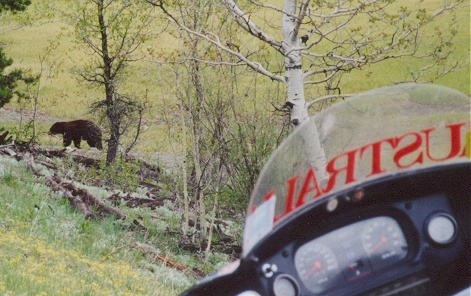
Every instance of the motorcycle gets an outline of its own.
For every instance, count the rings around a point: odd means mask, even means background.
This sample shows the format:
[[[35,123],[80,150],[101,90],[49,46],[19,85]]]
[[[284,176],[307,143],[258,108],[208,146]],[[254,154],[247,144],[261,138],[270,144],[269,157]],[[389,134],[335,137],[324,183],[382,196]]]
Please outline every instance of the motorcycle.
[[[287,296],[312,295],[470,295],[471,288],[470,231],[471,178],[470,145],[470,98],[460,92],[441,86],[425,84],[399,84],[364,93],[335,104],[312,117],[294,130],[272,155],[262,171],[251,196],[244,228],[243,252],[240,259],[201,280],[181,295],[230,295],[247,296],[264,295]]]

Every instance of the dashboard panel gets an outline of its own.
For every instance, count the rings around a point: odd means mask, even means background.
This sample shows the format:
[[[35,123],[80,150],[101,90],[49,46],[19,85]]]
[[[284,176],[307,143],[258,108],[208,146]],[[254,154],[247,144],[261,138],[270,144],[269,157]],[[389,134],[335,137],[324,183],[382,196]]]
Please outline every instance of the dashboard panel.
[[[408,245],[403,232],[396,220],[389,216],[377,216],[369,219],[362,220],[338,229],[301,245],[296,251],[294,257],[294,264],[298,275],[301,281],[308,290],[317,294],[329,290],[334,290],[336,286],[348,284],[360,280],[369,274],[379,272],[383,269],[404,259],[408,253]]]
[[[291,232],[290,237],[298,235],[296,240],[263,262],[261,273],[266,275],[268,285],[272,285],[272,294],[285,296],[314,295],[384,295],[383,291],[393,291],[405,289],[414,289],[420,292],[415,295],[429,295],[435,291],[433,276],[428,275],[427,270],[438,271],[457,256],[464,245],[458,238],[459,227],[446,194],[433,194],[416,198],[381,206],[368,206],[352,209],[349,218],[340,218],[336,221],[327,220],[318,227],[311,229],[294,226],[298,231]],[[385,278],[392,280],[388,286],[384,286]],[[322,213],[318,213],[317,219],[323,219]],[[265,273],[263,266],[269,270],[270,274]]]
[[[469,166],[447,175],[430,173],[412,178],[396,178],[388,182],[373,184],[334,196],[303,212],[274,231],[270,238],[257,246],[248,259],[259,267],[255,277],[260,279],[254,285],[264,295],[289,296],[312,295],[318,296],[365,295],[371,296],[376,295],[439,295],[466,284],[470,275],[470,267],[462,262],[469,262],[469,250],[464,247],[470,243],[469,230],[470,222],[469,175]],[[363,196],[360,201],[355,196]],[[449,186],[452,181],[455,186]]]

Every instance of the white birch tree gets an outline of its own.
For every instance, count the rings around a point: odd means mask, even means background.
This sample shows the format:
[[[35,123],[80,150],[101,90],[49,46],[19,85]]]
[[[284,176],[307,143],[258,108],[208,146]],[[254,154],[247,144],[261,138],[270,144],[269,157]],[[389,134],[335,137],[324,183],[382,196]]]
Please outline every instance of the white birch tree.
[[[454,14],[455,9],[468,8],[463,0],[449,0],[435,3],[442,5],[434,10],[424,1],[411,2],[388,0],[285,0],[281,1],[251,0],[246,1],[220,0],[234,20],[247,35],[270,47],[284,59],[285,75],[279,75],[260,61],[252,60],[248,54],[250,50],[249,46],[233,46],[233,42],[221,40],[216,34],[202,30],[197,31],[185,26],[171,11],[171,3],[180,1],[146,0],[150,4],[161,8],[168,16],[171,21],[179,25],[183,30],[217,46],[222,50],[230,53],[255,71],[285,85],[286,89],[287,102],[285,106],[290,108],[291,122],[296,126],[308,117],[308,109],[316,101],[306,101],[304,90],[307,85],[324,85],[325,93],[318,92],[320,99],[349,96],[333,92],[342,84],[338,83],[343,73],[391,59],[412,57],[424,60],[424,66],[419,69],[410,69],[410,76],[407,81],[431,80],[437,76],[443,75],[459,67],[458,60],[450,63],[448,59],[453,50],[451,46],[453,37],[456,33]],[[437,75],[425,77],[425,73],[435,67]],[[426,41],[431,49],[428,53],[419,45]],[[424,30],[428,26],[435,32],[428,37]],[[268,14],[275,17],[261,17]],[[262,15],[262,10],[269,12]]]
[[[363,0],[251,0],[243,1],[229,0],[209,1],[220,4],[238,25],[240,36],[234,36],[233,40],[224,40],[215,33],[201,28],[199,30],[186,26],[184,21],[172,12],[172,6],[181,1],[144,0],[163,11],[170,21],[178,25],[180,29],[216,46],[222,51],[228,52],[238,60],[237,64],[242,64],[265,76],[284,85],[286,90],[286,102],[283,107],[289,110],[291,123],[296,127],[309,117],[308,109],[315,103],[327,99],[350,96],[341,92],[343,75],[387,60],[403,58],[419,59],[421,66],[417,69],[407,69],[410,75],[402,80],[395,82],[432,80],[460,67],[460,62],[451,60],[453,38],[456,33],[454,11],[466,6],[465,0],[447,0],[442,2],[436,1],[434,7],[425,1]],[[284,68],[284,75],[267,60],[255,60],[253,43],[257,43],[256,48],[271,48],[273,55],[283,58]],[[326,161],[319,142],[304,142],[309,151],[314,151],[309,158],[314,168],[321,169]],[[306,99],[306,89],[310,94],[311,100]],[[225,64],[235,64],[229,61]],[[426,43],[426,47],[420,45]]]

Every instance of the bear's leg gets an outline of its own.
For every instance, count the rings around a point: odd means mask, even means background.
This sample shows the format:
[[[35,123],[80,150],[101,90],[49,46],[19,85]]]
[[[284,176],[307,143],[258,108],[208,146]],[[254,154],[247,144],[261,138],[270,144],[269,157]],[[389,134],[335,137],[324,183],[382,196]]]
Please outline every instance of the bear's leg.
[[[90,147],[94,147],[97,148],[97,143],[95,141],[91,140],[87,140],[87,142]]]
[[[74,144],[77,149],[80,149],[81,139],[79,138],[77,139],[73,139]]]
[[[72,141],[71,139],[65,136],[63,138],[63,143],[64,147],[66,147],[70,145]]]

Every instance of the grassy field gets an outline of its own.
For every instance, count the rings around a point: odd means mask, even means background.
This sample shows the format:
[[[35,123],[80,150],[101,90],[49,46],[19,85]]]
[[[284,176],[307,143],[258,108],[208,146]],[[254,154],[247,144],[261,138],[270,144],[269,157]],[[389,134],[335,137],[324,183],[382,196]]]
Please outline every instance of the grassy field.
[[[174,295],[190,284],[191,280],[182,273],[146,258],[132,246],[137,238],[123,227],[127,222],[109,218],[94,220],[88,220],[81,214],[71,209],[67,200],[50,190],[41,179],[34,177],[30,171],[26,171],[23,164],[14,159],[0,155],[0,241],[0,294],[7,295]],[[184,255],[172,256],[168,246],[159,246],[161,252],[184,262]],[[87,188],[98,196],[108,193],[98,188]],[[150,216],[141,210],[141,213],[127,213],[131,219],[137,215]],[[43,173],[48,174],[46,168],[39,167]]]
[[[96,180],[100,178],[88,169],[84,176],[79,177],[84,168],[66,159],[54,159],[53,163],[59,170],[52,170],[38,163],[35,164],[42,177],[35,176],[31,171],[26,169],[25,162],[0,154],[0,259],[0,295],[176,295],[193,284],[202,273],[208,274],[220,268],[234,259],[225,254],[214,251],[206,257],[203,251],[186,250],[180,246],[179,237],[181,215],[176,211],[174,202],[165,199],[164,205],[154,209],[146,207],[130,207],[122,203],[112,205],[104,199],[119,191],[113,186],[100,187],[82,184],[87,177]],[[45,178],[50,177],[57,172],[65,183],[74,180],[75,186],[85,189],[93,195],[124,214],[125,218],[119,220],[110,215],[97,215],[92,219],[88,219],[79,211],[72,208],[68,200],[60,193],[52,191],[45,183]],[[165,196],[173,194],[165,184],[161,184],[159,195]],[[147,198],[145,189],[140,188],[131,193],[135,197]],[[167,260],[183,266],[185,270],[167,264]],[[136,218],[144,229],[133,227]],[[47,160],[36,155],[35,160]]]
[[[81,82],[76,72],[77,68],[82,66],[91,57],[87,52],[80,50],[70,27],[57,20],[49,21],[36,20],[32,25],[27,25],[15,30],[7,31],[18,24],[17,20],[27,17],[20,14],[15,17],[4,17],[2,21],[4,32],[1,36],[1,41],[7,52],[15,61],[14,68],[30,69],[34,74],[41,70],[40,57],[44,55],[52,43],[56,45],[42,66],[45,74],[52,67],[54,71],[51,78],[42,82],[44,86],[40,93],[39,110],[49,115],[65,118],[76,118],[85,117],[95,119],[88,111],[89,104],[104,97],[100,90]],[[146,93],[149,99],[149,111],[146,117],[147,133],[135,150],[143,152],[170,151],[171,146],[163,119],[175,107],[173,73],[171,67],[143,60],[132,64],[127,70],[129,76],[123,83],[125,89],[130,93],[134,93],[142,96]],[[395,59],[360,70],[355,70],[345,75],[342,85],[342,93],[357,93],[393,83],[406,77],[408,66],[420,66],[421,62],[413,59],[396,60]],[[470,69],[469,60],[470,42],[469,9],[458,10],[456,20],[460,27],[454,41],[455,52],[452,59],[465,59],[461,69],[435,81],[435,83],[451,87],[470,95]],[[142,46],[142,56],[145,57],[148,48],[162,50],[178,48],[178,41],[167,34],[162,34],[157,38]],[[262,79],[258,86],[260,94],[266,89],[279,87],[268,79]],[[46,137],[40,137],[39,142],[46,144],[53,144],[57,142]],[[35,0],[27,18],[35,18]],[[40,131],[48,130],[48,125],[40,125]],[[441,1],[436,0],[426,2],[431,6]],[[13,103],[9,107],[18,108],[17,104]],[[316,93],[308,89],[306,94]],[[429,27],[430,33],[435,29]]]

